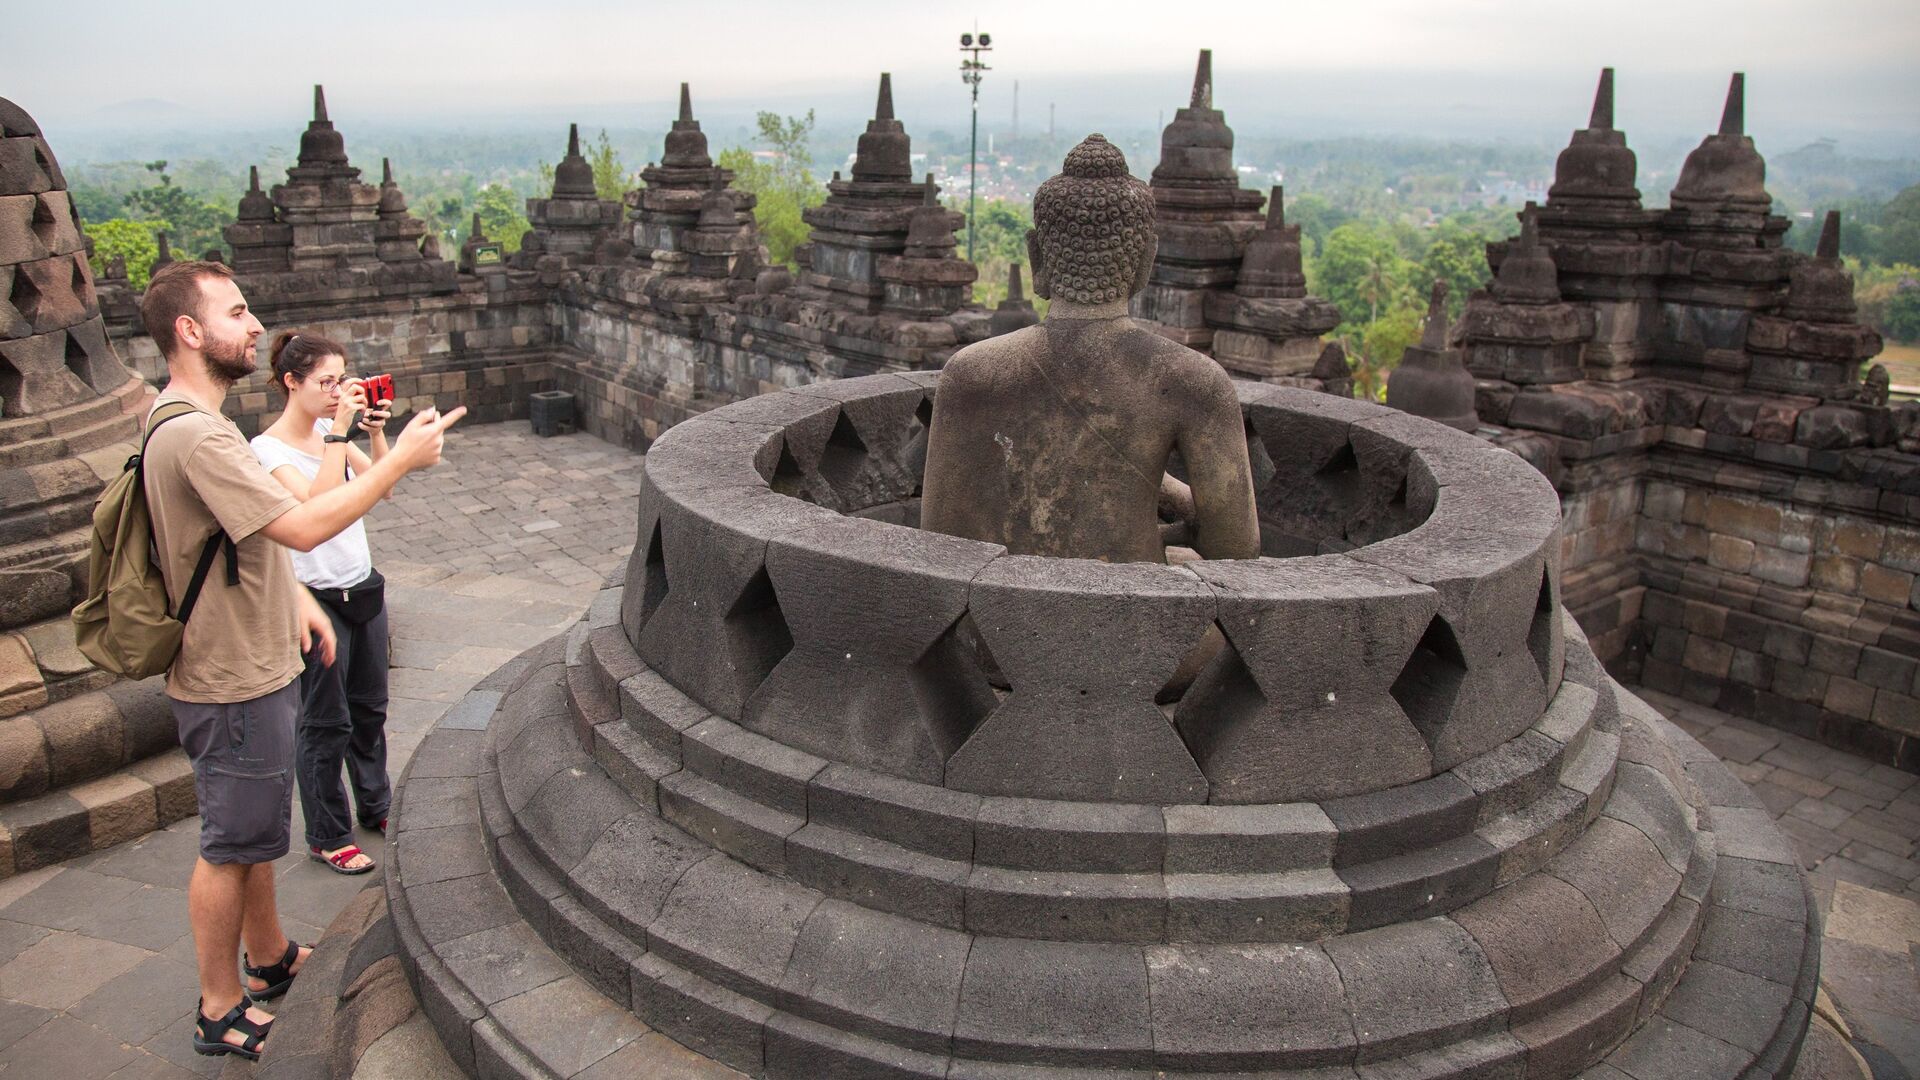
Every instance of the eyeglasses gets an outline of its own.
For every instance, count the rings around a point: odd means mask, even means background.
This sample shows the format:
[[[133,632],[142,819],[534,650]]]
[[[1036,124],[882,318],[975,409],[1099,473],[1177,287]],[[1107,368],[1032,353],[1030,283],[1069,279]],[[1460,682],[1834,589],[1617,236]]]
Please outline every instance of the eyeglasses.
[[[343,380],[341,376],[326,376],[315,381],[322,392],[330,395],[338,391]]]

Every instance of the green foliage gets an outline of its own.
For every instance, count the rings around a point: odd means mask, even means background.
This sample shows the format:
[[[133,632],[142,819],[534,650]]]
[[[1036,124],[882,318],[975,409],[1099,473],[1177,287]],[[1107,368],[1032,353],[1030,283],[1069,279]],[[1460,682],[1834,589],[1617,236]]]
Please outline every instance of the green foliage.
[[[634,173],[626,167],[619,153],[613,146],[605,128],[599,131],[597,139],[584,155],[593,170],[596,192],[598,199],[620,202],[628,190],[636,185],[638,181]]]
[[[159,229],[157,223],[166,222],[171,246],[181,257],[198,257],[206,251],[224,248],[223,228],[234,221],[234,213],[211,203],[181,186],[176,186],[167,172],[168,163],[163,160],[146,163],[145,168],[159,180],[152,186],[135,190],[125,197],[125,208],[131,218],[149,223],[152,228]]]
[[[1027,264],[1026,235],[1033,225],[1031,205],[1004,199],[988,199],[977,203],[973,262],[980,274],[973,287],[973,301],[991,308],[1006,298],[1008,272],[1012,264]],[[957,237],[959,255],[965,257],[968,235],[964,227]],[[1023,270],[1023,285],[1028,297],[1032,299],[1030,267]],[[950,200],[948,207],[964,214],[964,200]]]
[[[1875,255],[1884,263],[1920,264],[1920,182],[1899,191],[1879,213],[1880,234]]]
[[[1371,400],[1384,400],[1388,374],[1399,362],[1406,348],[1420,340],[1424,309],[1404,304],[1386,312],[1369,324],[1343,335],[1335,333],[1345,349],[1354,374],[1356,395]]]
[[[1310,257],[1322,250],[1328,234],[1351,219],[1352,215],[1335,207],[1325,196],[1318,194],[1308,194],[1298,197],[1288,197],[1285,209],[1286,222],[1301,227],[1303,253]]]
[[[1376,226],[1352,221],[1336,228],[1327,235],[1322,251],[1309,265],[1309,291],[1334,303],[1341,310],[1345,327],[1364,326],[1376,321],[1382,312],[1417,301],[1419,268],[1402,255],[1393,237]]]
[[[794,249],[807,241],[809,230],[801,215],[804,210],[821,204],[827,195],[824,187],[813,177],[810,144],[815,123],[812,109],[803,117],[782,117],[769,111],[757,115],[758,140],[771,154],[764,160],[743,147],[723,150],[715,164],[735,173],[734,186],[757,196],[755,211],[756,226],[773,264],[794,266]]]
[[[501,244],[503,252],[510,254],[518,251],[524,235],[531,227],[522,210],[524,202],[512,188],[501,184],[489,184],[478,191],[473,208],[478,213],[483,231],[491,241]]]
[[[164,220],[131,221],[122,217],[86,224],[86,232],[94,245],[90,261],[95,278],[100,277],[113,257],[124,256],[131,289],[137,292],[144,290],[148,282],[152,264],[158,258],[158,248],[155,232],[171,230],[171,224]]]
[[[1421,278],[1426,281],[1441,280],[1448,286],[1447,313],[1450,320],[1459,319],[1470,293],[1487,285],[1490,279],[1490,270],[1485,253],[1484,240],[1478,235],[1456,227],[1449,229],[1442,227],[1420,263]]]
[[[1913,276],[1907,276],[1895,285],[1887,301],[1882,324],[1886,335],[1902,342],[1920,342],[1920,281]]]

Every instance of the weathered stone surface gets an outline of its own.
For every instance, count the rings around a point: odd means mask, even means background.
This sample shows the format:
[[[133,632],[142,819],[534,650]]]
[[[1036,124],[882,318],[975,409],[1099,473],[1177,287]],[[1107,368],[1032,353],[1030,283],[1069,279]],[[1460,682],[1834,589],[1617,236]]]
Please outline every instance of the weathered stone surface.
[[[1154,705],[1154,698],[1213,620],[1214,598],[1198,581],[1175,568],[1010,556],[992,562],[972,583],[969,611],[983,641],[1012,685],[1012,696],[998,705],[948,763],[947,786],[981,793],[1095,801],[1196,802],[1204,800],[1207,781],[1170,724]]]
[[[984,937],[976,939],[968,956],[954,1031],[954,1052],[982,1058],[1087,1065],[1123,1065],[1151,1054],[1153,1045],[1148,968],[1139,949],[1133,946],[1039,941]]]

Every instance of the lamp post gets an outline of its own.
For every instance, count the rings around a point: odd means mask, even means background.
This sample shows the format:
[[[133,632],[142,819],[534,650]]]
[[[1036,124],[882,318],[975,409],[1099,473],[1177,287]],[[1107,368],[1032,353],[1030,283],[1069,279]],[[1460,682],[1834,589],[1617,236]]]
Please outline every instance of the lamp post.
[[[967,260],[973,262],[975,233],[974,222],[977,176],[978,93],[984,73],[991,69],[979,58],[982,52],[991,51],[991,35],[983,33],[963,33],[960,37],[960,50],[967,55],[960,63],[962,81],[970,87],[972,104],[969,170],[969,199],[967,216],[968,228]]]

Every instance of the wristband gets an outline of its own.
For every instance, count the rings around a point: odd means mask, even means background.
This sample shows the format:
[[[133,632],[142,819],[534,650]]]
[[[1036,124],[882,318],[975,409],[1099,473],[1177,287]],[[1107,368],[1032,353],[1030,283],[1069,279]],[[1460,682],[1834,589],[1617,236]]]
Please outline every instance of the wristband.
[[[362,413],[357,409],[351,419],[348,433],[344,434],[327,433],[323,437],[323,443],[329,444],[336,443],[350,443],[358,429]]]

